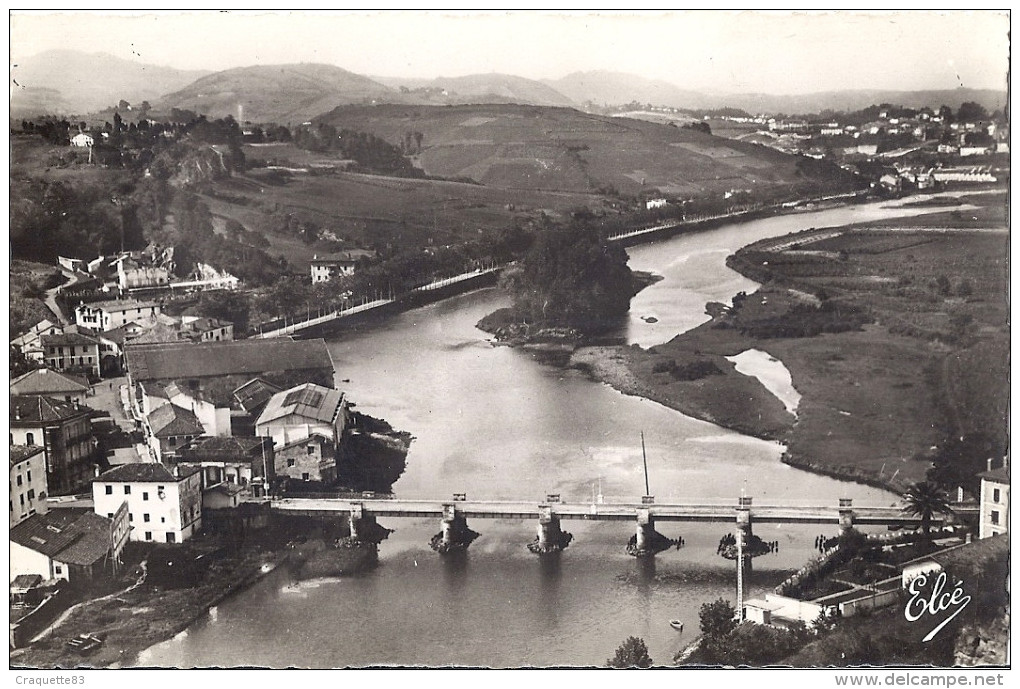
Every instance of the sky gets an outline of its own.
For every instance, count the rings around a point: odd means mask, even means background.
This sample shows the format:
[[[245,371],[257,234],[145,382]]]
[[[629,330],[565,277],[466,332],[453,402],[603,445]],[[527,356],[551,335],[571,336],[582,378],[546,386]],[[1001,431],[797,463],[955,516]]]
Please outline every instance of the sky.
[[[139,62],[188,69],[219,70],[256,64],[322,62],[370,76],[421,78],[499,72],[537,79],[556,79],[574,71],[605,70],[629,73],[701,91],[794,94],[840,89],[898,89],[1005,88],[1009,49],[1009,14],[1004,11],[793,12],[669,11],[412,11],[321,12],[309,11],[148,12],[110,11],[59,13],[13,11],[10,26],[11,61],[55,48],[105,53]]]

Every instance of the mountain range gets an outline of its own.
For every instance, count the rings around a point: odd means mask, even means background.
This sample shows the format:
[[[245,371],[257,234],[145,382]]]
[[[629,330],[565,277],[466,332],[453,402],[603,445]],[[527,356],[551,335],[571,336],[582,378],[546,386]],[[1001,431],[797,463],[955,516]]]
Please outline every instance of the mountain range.
[[[747,93],[713,93],[684,89],[673,83],[609,71],[576,72],[557,79],[541,81],[497,73],[427,79],[364,76],[327,64],[257,65],[214,72],[188,71],[125,60],[106,54],[59,50],[38,54],[11,66],[11,117],[20,118],[40,114],[83,115],[109,109],[123,99],[135,105],[147,99],[156,112],[168,112],[173,107],[193,110],[215,118],[230,115],[257,122],[295,123],[310,120],[341,105],[385,103],[435,105],[502,103],[573,107],[623,105],[631,102],[696,110],[730,107],[753,113],[801,113],[854,110],[883,102],[911,107],[948,105],[956,110],[963,101],[976,101],[992,112],[1005,106],[1006,92],[960,88],[952,90],[904,91],[876,90],[836,91],[794,95]]]

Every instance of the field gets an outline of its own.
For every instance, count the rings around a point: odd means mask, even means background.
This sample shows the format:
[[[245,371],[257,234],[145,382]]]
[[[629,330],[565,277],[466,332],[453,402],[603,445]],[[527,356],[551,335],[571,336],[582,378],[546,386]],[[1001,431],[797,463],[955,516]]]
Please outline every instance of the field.
[[[479,105],[448,107],[383,105],[370,107],[347,105],[317,119],[339,127],[369,132],[397,144],[408,130],[424,133],[420,164],[429,174],[448,178],[467,177],[490,186],[584,192],[613,188],[629,195],[655,188],[672,195],[694,195],[801,182],[795,159],[765,148],[719,138],[668,125],[634,119],[593,115],[567,108]]]
[[[303,173],[281,174],[277,171],[256,168],[241,176],[218,182],[204,197],[214,216],[236,219],[248,229],[262,232],[270,242],[269,254],[281,254],[292,262],[307,262],[317,250],[303,243],[292,233],[279,231],[289,220],[315,224],[355,247],[379,246],[390,243],[403,247],[447,244],[484,236],[512,225],[514,221],[537,220],[544,214],[554,219],[563,219],[573,209],[584,207],[614,212],[604,200],[595,194],[513,190],[464,183],[387,177],[350,173],[307,174]]]

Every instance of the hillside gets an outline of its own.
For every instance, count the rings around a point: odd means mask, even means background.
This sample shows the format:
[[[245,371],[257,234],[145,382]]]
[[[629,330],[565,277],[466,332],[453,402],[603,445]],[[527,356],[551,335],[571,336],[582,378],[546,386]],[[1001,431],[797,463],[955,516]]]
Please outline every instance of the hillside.
[[[1002,108],[1006,100],[1006,90],[965,89],[904,91],[898,90],[842,90],[793,95],[754,93],[720,93],[685,90],[673,83],[646,79],[635,75],[603,71],[573,72],[560,79],[542,81],[547,85],[579,103],[592,102],[598,105],[620,105],[633,102],[690,109],[715,109],[725,107],[739,108],[753,113],[807,114],[824,110],[847,111],[860,110],[870,105],[889,103],[915,108],[926,106],[935,107],[945,104],[956,110],[964,102],[971,101],[980,103],[990,112]]]
[[[574,109],[510,105],[432,106],[382,105],[371,107],[340,107],[315,121],[374,134],[397,145],[408,130],[423,133],[423,151],[417,160],[429,175],[451,178],[468,178],[491,187],[583,192],[614,189],[629,195],[655,188],[670,195],[697,195],[802,182],[797,159],[763,147],[726,140],[698,132],[650,122],[585,114]]]
[[[428,104],[512,103],[554,106],[574,106],[573,101],[545,83],[517,76],[497,73],[452,77],[438,77],[434,79],[405,79],[397,77],[376,78],[376,80],[402,92],[399,101]]]
[[[16,118],[42,114],[83,115],[115,105],[122,99],[136,105],[145,100],[154,101],[163,94],[183,87],[208,73],[204,71],[187,71],[121,59],[105,53],[86,53],[68,50],[52,50],[32,56],[12,65],[11,115]]]
[[[239,108],[243,108],[243,120],[298,124],[344,104],[392,100],[397,92],[375,81],[331,65],[307,64],[265,65],[237,68],[210,74],[160,99],[157,106],[165,111],[173,108],[188,109],[211,117],[238,116]]]
[[[634,102],[666,106],[688,108],[700,108],[717,107],[712,97],[698,91],[684,90],[675,84],[659,80],[646,79],[635,75],[605,71],[587,71],[571,73],[559,79],[542,81],[547,85],[578,103],[591,101],[598,105],[618,105]]]

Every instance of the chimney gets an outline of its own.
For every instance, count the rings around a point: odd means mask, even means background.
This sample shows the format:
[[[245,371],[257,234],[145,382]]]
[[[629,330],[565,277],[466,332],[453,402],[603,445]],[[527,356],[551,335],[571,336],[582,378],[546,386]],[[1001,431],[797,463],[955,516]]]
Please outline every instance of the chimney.
[[[94,477],[97,478],[99,477],[101,473],[101,469],[99,465],[94,465]]]
[[[988,471],[992,471],[993,467],[993,459],[994,458],[990,457],[986,459],[986,470]]]

